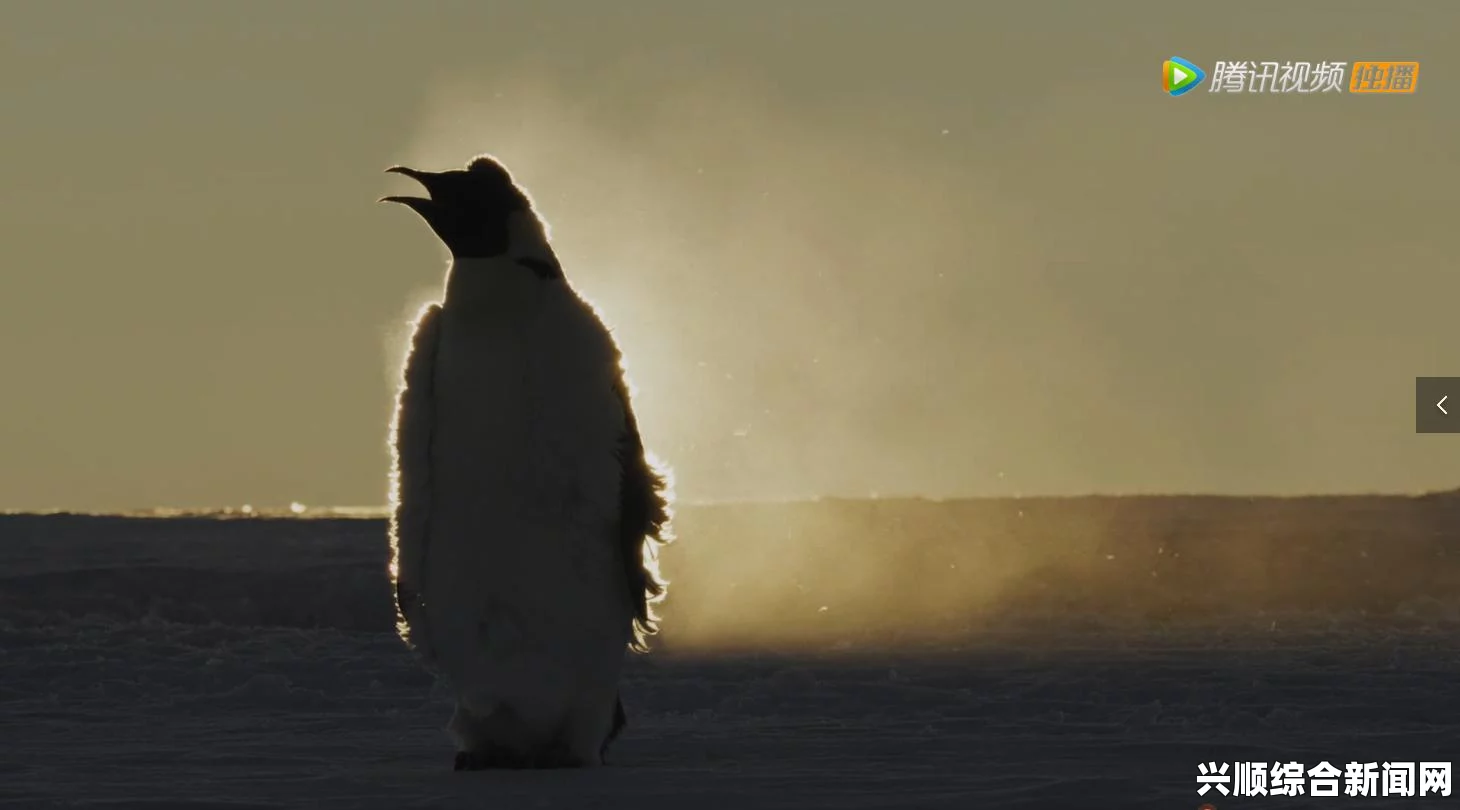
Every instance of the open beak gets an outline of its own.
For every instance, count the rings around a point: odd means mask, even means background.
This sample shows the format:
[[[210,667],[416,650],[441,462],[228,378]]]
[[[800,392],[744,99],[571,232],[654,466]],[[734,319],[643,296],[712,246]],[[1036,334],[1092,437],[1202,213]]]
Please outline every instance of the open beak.
[[[455,219],[448,205],[434,199],[437,183],[441,173],[421,171],[401,166],[393,166],[385,172],[404,175],[421,184],[429,196],[425,197],[409,196],[388,196],[380,198],[379,202],[399,203],[413,210],[450,249],[452,242],[450,236],[455,227]]]
[[[431,187],[436,173],[417,170],[402,166],[393,166],[385,170],[386,173],[394,173],[406,176],[420,183],[426,190],[429,195],[432,191]],[[420,213],[431,206],[431,200],[426,198],[407,196],[388,196],[379,198],[378,202],[384,202],[399,203],[410,207]]]

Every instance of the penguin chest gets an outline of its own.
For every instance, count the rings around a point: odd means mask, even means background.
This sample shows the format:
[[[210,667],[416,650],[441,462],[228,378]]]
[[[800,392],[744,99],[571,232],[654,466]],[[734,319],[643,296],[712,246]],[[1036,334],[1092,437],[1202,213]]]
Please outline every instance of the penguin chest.
[[[433,441],[433,454],[438,463],[439,492],[459,508],[497,521],[508,519],[540,526],[580,525],[585,528],[610,524],[616,516],[619,479],[616,455],[617,429],[623,418],[605,375],[606,369],[593,343],[545,320],[545,312],[532,317],[463,324],[443,335],[436,375],[437,434]]]

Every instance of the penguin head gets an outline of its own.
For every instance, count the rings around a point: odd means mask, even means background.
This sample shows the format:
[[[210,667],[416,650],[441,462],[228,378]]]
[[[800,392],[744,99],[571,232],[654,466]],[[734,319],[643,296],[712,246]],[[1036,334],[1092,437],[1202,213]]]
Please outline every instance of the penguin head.
[[[421,217],[446,246],[454,258],[488,258],[501,255],[510,247],[511,221],[515,215],[531,215],[531,200],[516,184],[508,170],[497,159],[484,155],[473,159],[465,169],[436,172],[423,171],[401,166],[390,167],[387,172],[405,175],[416,181],[427,191],[428,197],[390,196],[381,198],[380,202],[398,203],[409,207]]]

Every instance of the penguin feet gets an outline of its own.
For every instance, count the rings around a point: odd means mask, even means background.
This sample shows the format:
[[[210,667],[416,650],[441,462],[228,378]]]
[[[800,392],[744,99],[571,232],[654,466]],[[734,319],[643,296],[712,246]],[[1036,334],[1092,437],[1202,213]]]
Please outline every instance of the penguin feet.
[[[555,747],[527,753],[500,746],[490,746],[476,750],[456,752],[454,771],[471,771],[501,769],[521,770],[526,769],[553,769],[585,767],[589,764],[565,749]]]

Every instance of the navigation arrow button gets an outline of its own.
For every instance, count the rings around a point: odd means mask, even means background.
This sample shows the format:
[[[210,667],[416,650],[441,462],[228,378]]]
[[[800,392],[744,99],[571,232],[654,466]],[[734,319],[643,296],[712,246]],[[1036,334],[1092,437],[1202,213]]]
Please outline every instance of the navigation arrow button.
[[[1460,377],[1417,377],[1416,382],[1416,395],[1414,400],[1416,433],[1441,433],[1460,434],[1460,410],[1452,416],[1450,407],[1460,408]]]

